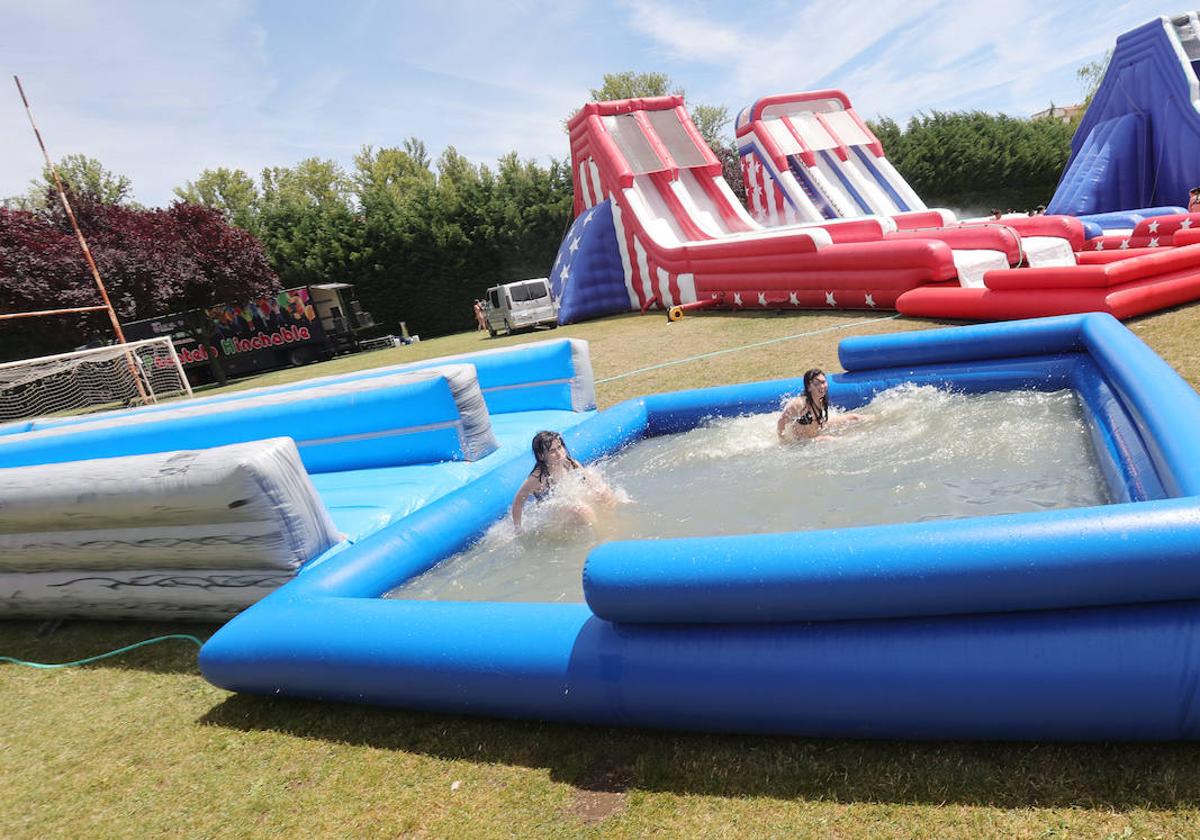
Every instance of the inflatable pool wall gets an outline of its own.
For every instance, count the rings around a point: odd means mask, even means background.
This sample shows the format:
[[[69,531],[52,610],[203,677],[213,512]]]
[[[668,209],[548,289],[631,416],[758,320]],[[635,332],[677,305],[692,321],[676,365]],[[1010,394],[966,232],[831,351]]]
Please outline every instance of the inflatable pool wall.
[[[1085,315],[850,340],[841,344],[845,374],[830,377],[830,399],[847,409],[900,382],[919,382],[970,392],[1073,388],[1079,396],[1113,504],[1091,509],[820,532],[613,544],[593,550],[584,571],[585,604],[420,602],[382,599],[380,595],[459,550],[503,516],[532,459],[519,457],[311,568],[221,629],[200,651],[201,671],[216,685],[237,691],[400,706],[424,710],[620,725],[841,737],[1100,740],[1196,739],[1200,734],[1200,503],[1200,397],[1142,342],[1108,315]],[[567,431],[571,451],[589,462],[643,436],[683,431],[712,416],[772,411],[801,384],[791,379],[636,398],[618,405]]]

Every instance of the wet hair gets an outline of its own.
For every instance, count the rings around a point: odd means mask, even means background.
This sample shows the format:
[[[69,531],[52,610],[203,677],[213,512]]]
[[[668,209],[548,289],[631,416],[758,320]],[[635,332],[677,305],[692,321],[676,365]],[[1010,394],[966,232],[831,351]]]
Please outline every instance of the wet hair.
[[[814,404],[810,385],[817,376],[826,376],[820,368],[814,368],[805,372],[803,376],[803,385],[805,402],[819,424],[824,424],[828,418],[828,392],[822,397],[820,405]]]
[[[569,469],[573,469],[581,467],[580,463],[570,455],[562,438],[558,432],[543,430],[534,435],[531,445],[536,464],[531,474],[542,480],[549,477],[549,470],[546,459],[548,453],[555,443],[561,443],[566,457],[565,461]]]

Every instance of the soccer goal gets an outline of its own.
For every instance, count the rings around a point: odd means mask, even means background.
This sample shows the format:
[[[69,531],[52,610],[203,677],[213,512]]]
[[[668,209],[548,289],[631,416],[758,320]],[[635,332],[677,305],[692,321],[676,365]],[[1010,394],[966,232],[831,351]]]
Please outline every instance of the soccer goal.
[[[170,397],[191,396],[192,392],[170,337],[164,337],[0,364],[0,424],[35,417],[86,413],[154,403]]]

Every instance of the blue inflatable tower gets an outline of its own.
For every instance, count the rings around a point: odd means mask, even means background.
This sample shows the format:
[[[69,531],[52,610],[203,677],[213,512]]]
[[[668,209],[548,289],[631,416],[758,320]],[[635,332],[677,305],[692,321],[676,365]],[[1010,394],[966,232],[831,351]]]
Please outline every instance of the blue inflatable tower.
[[[1200,101],[1200,16],[1194,12],[1170,18],[1160,17],[1119,37],[1103,80],[1073,138],[1071,157],[1046,213],[1082,215],[1167,205],[1186,205],[1189,189],[1200,184]]]

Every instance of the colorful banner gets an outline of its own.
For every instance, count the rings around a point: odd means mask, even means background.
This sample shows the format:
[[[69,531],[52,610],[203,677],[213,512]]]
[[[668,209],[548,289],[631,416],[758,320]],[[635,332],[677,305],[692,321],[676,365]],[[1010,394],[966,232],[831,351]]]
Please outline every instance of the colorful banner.
[[[306,288],[283,291],[274,296],[266,297],[240,304],[224,304],[206,310],[210,325],[210,344],[219,347],[222,355],[227,356],[310,340],[320,336],[320,325]]]

